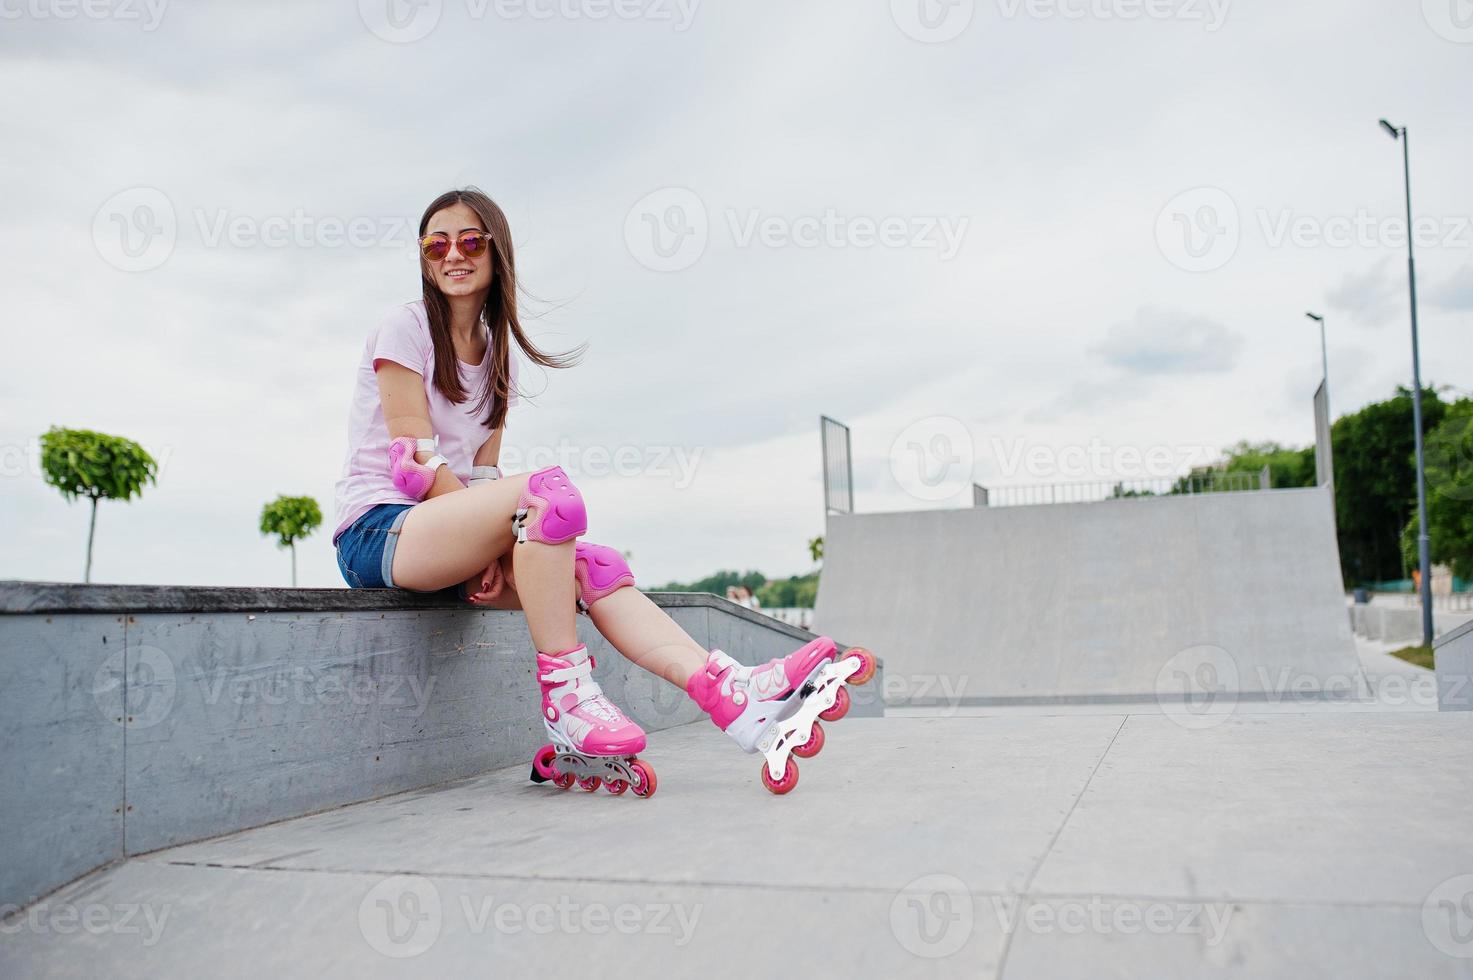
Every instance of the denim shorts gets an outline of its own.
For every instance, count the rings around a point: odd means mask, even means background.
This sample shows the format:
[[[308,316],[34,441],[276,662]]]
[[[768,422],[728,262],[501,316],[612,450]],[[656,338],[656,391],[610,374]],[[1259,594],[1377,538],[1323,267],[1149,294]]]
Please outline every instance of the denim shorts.
[[[339,569],[350,588],[394,588],[391,573],[393,557],[402,524],[412,505],[387,503],[375,506],[358,518],[339,538],[336,550]]]

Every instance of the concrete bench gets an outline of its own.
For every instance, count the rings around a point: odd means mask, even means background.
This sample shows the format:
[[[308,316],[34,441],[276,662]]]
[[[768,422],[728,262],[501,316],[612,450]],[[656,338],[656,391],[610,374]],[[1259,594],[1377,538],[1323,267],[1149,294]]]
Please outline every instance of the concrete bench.
[[[471,609],[445,597],[392,590],[210,588],[56,584],[0,581],[0,728],[8,772],[0,802],[0,904],[26,904],[82,874],[128,856],[523,763],[544,740],[529,636],[521,613]],[[651,593],[696,642],[753,663],[793,651],[813,635],[707,594]],[[704,719],[682,691],[629,663],[605,643],[586,617],[579,617],[579,636],[598,662],[595,676],[612,698],[649,732]],[[855,714],[882,714],[878,682],[855,689]]]

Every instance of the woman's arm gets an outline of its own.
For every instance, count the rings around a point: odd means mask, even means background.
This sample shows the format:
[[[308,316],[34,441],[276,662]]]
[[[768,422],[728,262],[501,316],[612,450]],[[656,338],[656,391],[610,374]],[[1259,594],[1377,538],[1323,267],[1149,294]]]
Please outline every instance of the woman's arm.
[[[394,361],[382,359],[376,363],[376,377],[384,416],[390,440],[403,436],[408,436],[418,439],[428,439],[434,436],[422,375]],[[463,489],[464,485],[455,476],[448,465],[437,468],[434,482],[424,499]],[[414,459],[424,464],[434,453],[417,452]]]
[[[473,462],[473,466],[499,466],[499,457],[505,425],[503,427],[497,430],[480,446],[475,455]]]

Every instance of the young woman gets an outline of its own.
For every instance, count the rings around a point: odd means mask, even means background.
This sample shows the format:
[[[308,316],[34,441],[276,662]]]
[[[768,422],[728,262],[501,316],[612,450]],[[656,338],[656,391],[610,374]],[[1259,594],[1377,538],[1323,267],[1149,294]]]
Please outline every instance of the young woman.
[[[798,770],[789,755],[816,755],[825,738],[816,717],[836,720],[849,709],[845,683],[864,683],[875,671],[872,656],[854,649],[841,658],[833,641],[820,637],[794,653],[753,668],[740,665],[719,650],[707,652],[638,589],[618,550],[577,539],[587,530],[583,497],[559,466],[505,477],[497,469],[508,409],[517,396],[513,341],[527,360],[550,368],[571,367],[579,351],[549,355],[530,342],[519,321],[512,238],[503,210],[478,189],[444,193],[428,205],[418,228],[423,299],[391,310],[369,337],[359,364],[349,423],[350,447],[336,489],[336,546],[340,570],[350,587],[430,592],[450,589],[476,607],[523,610],[535,649],[545,726],[552,741],[533,759],[536,777],[567,785],[651,794],[656,786],[652,768],[634,756],[646,746],[645,733],[604,696],[591,676],[592,662],[576,635],[575,614],[584,610],[602,635],[630,661],[679,686],[748,752],[764,751],[763,782],[776,793],[795,786]]]

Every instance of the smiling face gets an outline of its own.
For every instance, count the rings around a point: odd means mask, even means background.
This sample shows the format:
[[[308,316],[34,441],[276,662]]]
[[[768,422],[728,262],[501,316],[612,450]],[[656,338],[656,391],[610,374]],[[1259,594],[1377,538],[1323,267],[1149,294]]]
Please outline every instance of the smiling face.
[[[493,284],[495,260],[491,247],[475,257],[465,256],[458,242],[458,237],[468,231],[487,231],[474,210],[464,203],[458,203],[433,213],[425,227],[424,235],[443,234],[451,240],[449,251],[442,260],[422,258],[427,275],[446,297],[470,296],[487,293]]]

